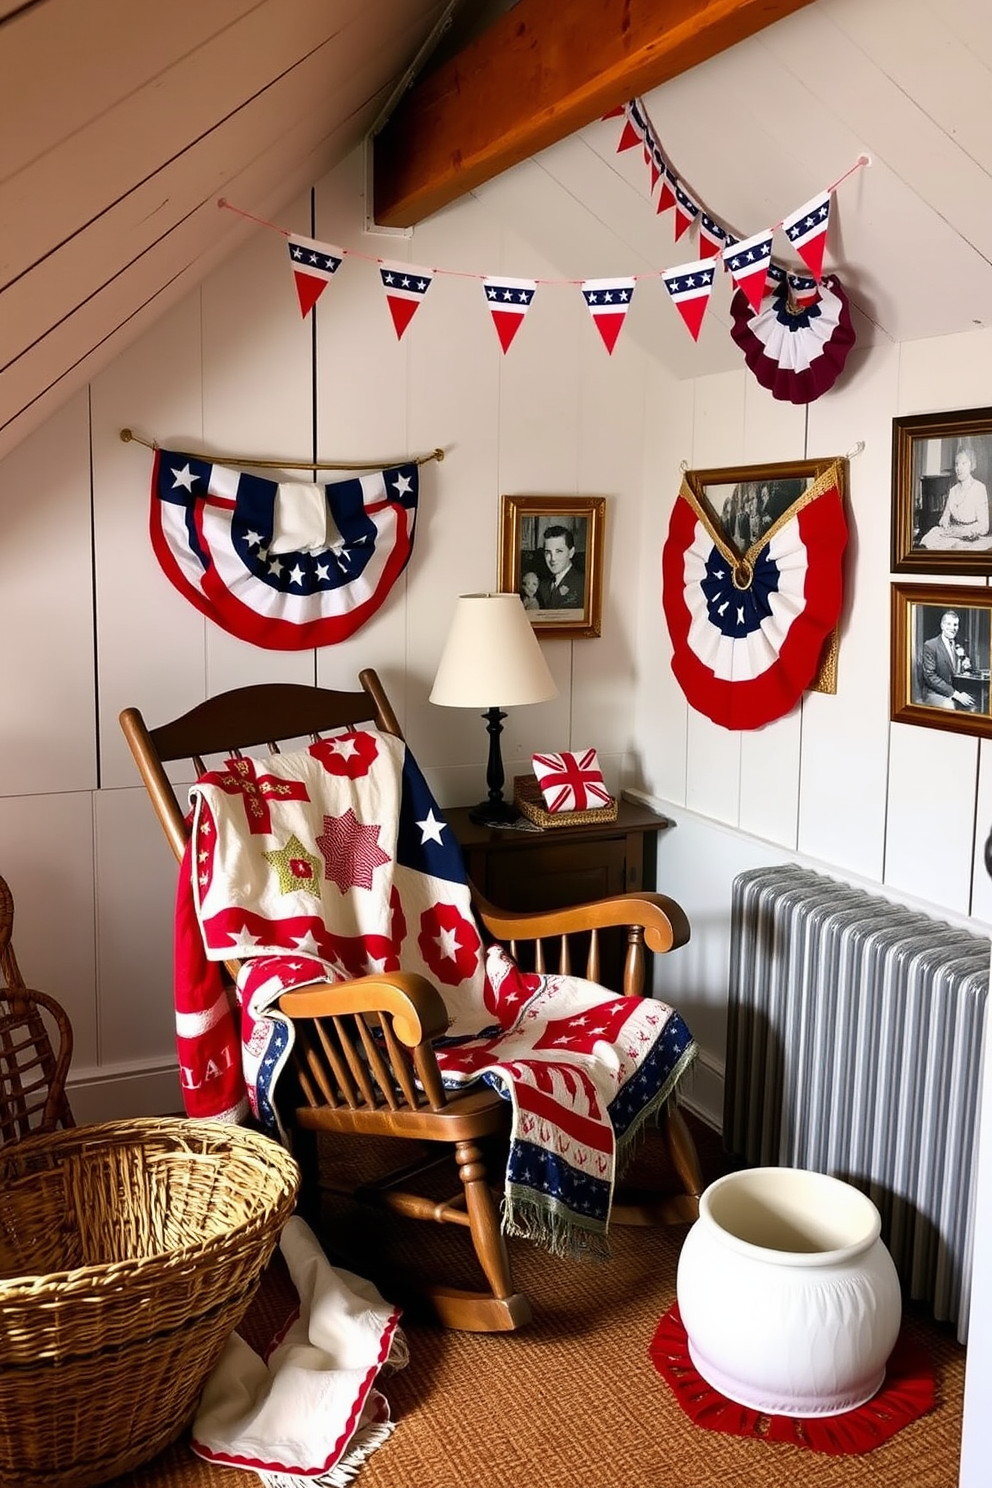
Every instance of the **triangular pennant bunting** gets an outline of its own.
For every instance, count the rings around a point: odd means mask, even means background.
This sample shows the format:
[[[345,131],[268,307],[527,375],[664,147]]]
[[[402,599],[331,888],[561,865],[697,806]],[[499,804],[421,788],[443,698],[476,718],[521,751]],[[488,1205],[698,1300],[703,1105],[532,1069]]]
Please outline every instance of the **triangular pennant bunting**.
[[[659,215],[675,205],[676,199],[673,187],[674,178],[669,167],[665,164],[661,177],[661,185],[656,210]]]
[[[680,183],[676,182],[674,186],[675,208],[676,206],[674,238],[677,242],[696,219],[700,210],[699,206],[685,190]]]
[[[381,280],[398,339],[402,337],[405,330],[433,282],[433,271],[400,263],[391,263],[380,260],[379,265]]]
[[[784,219],[782,225],[791,245],[817,280],[821,277],[830,209],[830,192],[823,192]]]
[[[715,271],[714,260],[705,258],[664,271],[662,276],[667,290],[694,340],[698,340],[702,320],[711,294]]]
[[[483,282],[487,301],[502,349],[506,353],[532,302],[536,291],[536,282],[531,279],[520,279],[497,276],[484,278]]]
[[[290,235],[288,241],[289,254],[301,312],[304,317],[308,314],[343,261],[343,252],[340,248],[296,235]]]
[[[710,258],[718,256],[728,244],[728,235],[726,230],[705,212],[701,210],[699,220],[699,250],[701,258]]]
[[[641,137],[631,120],[627,116],[617,147],[617,154],[634,147],[641,143]]]
[[[596,326],[609,353],[612,353],[632,298],[635,280],[631,277],[604,279],[590,279],[583,282],[582,293]]]
[[[735,286],[741,289],[754,309],[759,310],[771,260],[772,231],[766,229],[723,250],[722,257],[731,274]]]

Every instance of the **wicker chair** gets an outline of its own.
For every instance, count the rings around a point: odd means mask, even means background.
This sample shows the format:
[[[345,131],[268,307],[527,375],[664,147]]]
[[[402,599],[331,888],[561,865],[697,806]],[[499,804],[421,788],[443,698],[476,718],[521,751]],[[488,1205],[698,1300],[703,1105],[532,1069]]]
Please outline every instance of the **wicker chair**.
[[[432,1043],[449,1025],[445,1005],[437,989],[420,974],[388,973],[284,993],[278,1005],[294,1023],[294,1103],[283,1115],[293,1131],[293,1150],[303,1169],[304,1195],[319,1183],[317,1137],[324,1131],[368,1138],[406,1138],[433,1154],[373,1183],[356,1185],[357,1195],[408,1217],[467,1227],[487,1289],[469,1292],[446,1284],[426,1283],[420,1290],[443,1325],[475,1331],[510,1331],[531,1319],[529,1299],[514,1290],[498,1207],[484,1160],[486,1149],[509,1131],[508,1104],[485,1083],[457,1093],[444,1090]],[[137,709],[126,709],[119,720],[175,857],[182,859],[190,827],[165,767],[170,762],[190,760],[196,777],[204,773],[206,756],[232,756],[262,744],[275,753],[280,743],[318,737],[338,728],[369,722],[400,738],[401,729],[374,671],[360,673],[361,692],[347,693],[287,684],[249,686],[213,697],[174,721],[149,730]],[[492,936],[539,970],[573,970],[599,982],[601,932],[624,926],[627,947],[622,991],[633,996],[644,990],[645,946],[662,953],[688,940],[688,924],[679,906],[660,894],[627,894],[586,906],[544,914],[510,915],[476,898],[476,916]],[[681,1190],[652,1198],[628,1216],[632,1222],[687,1221],[696,1217],[702,1182],[692,1139],[673,1100],[659,1121]],[[411,1181],[436,1165],[440,1143],[454,1156],[461,1188],[452,1200],[411,1188]],[[581,963],[570,940],[574,931],[583,941]],[[558,965],[547,964],[546,940]]]
[[[65,1089],[71,1058],[73,1041],[70,1020],[61,1006],[50,995],[27,988],[19,968],[12,944],[14,909],[13,898],[7,882],[0,876],[0,974],[4,985],[0,989],[0,1146],[33,1135],[75,1125]],[[45,1014],[57,1036],[57,1050],[50,1037]]]

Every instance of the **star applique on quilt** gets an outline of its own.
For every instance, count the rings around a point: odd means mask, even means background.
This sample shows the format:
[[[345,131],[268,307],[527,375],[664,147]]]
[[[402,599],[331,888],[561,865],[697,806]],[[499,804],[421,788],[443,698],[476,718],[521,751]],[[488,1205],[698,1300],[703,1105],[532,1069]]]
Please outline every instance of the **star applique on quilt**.
[[[281,893],[285,894],[300,890],[307,892],[320,900],[320,861],[307,851],[297,836],[292,834],[283,848],[265,851],[262,855],[276,871]]]
[[[324,858],[326,879],[336,884],[343,895],[353,887],[371,890],[375,869],[390,862],[390,857],[378,845],[380,825],[359,823],[350,806],[343,816],[335,818],[327,815],[323,817],[324,831],[316,838],[316,843]]]

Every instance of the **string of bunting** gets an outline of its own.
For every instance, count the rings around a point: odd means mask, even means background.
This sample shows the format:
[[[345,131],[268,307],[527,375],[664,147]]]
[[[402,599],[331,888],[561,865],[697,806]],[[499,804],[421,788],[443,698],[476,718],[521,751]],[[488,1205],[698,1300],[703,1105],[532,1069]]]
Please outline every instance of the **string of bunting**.
[[[699,221],[699,257],[692,262],[639,274],[583,279],[525,278],[473,273],[386,260],[298,234],[258,217],[220,197],[218,206],[283,235],[287,240],[288,256],[302,316],[309,314],[348,257],[375,263],[397,338],[401,339],[437,277],[452,276],[480,281],[503,354],[507,353],[541,285],[577,285],[608,353],[613,353],[639,280],[661,278],[687,329],[696,340],[712,290],[718,258],[755,309],[759,308],[767,280],[781,284],[786,278],[795,297],[815,298],[820,277],[832,195],[841,182],[871,159],[863,154],[845,174],[781,222],[742,241],[704,208],[683,185],[660,145],[641,100],[634,100],[604,117],[624,116],[625,123],[617,151],[641,145],[652,175],[652,190],[661,182],[657,212],[675,207],[675,241]],[[783,228],[792,246],[816,277],[809,279],[790,274],[772,261],[771,250],[774,231]]]

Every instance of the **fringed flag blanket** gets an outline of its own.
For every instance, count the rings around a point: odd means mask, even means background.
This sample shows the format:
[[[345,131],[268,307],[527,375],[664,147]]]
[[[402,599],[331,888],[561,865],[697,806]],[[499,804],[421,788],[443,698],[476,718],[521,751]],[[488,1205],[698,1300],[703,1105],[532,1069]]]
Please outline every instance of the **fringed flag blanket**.
[[[193,828],[179,886],[176,921],[176,1011],[181,1070],[188,1114],[240,1119],[245,1098],[266,1128],[279,1132],[277,1080],[292,1047],[293,1028],[276,1006],[283,990],[399,969],[424,975],[438,987],[447,1007],[450,1028],[436,1047],[443,1078],[451,1089],[484,1078],[512,1104],[512,1132],[505,1191],[504,1227],[563,1253],[603,1247],[616,1170],[641,1125],[663,1105],[697,1050],[680,1015],[652,998],[624,998],[576,977],[523,974],[499,947],[483,948],[457,843],[404,742],[371,728],[335,734],[299,752],[230,760],[192,786]],[[242,961],[239,979],[240,1028],[224,994],[218,962]]]

